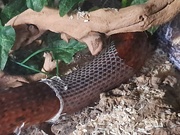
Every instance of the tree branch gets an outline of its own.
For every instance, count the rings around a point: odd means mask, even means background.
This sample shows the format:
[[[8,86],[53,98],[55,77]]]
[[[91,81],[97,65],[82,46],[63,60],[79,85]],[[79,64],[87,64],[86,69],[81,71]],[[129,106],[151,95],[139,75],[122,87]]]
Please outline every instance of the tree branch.
[[[73,14],[69,16],[67,15],[63,17],[59,17],[59,11],[54,9],[46,8],[46,7],[40,12],[36,12],[30,9],[29,9],[17,16],[10,20],[7,24],[14,26],[22,24],[33,24],[37,26],[39,30],[39,33],[27,38],[30,40],[28,43],[32,42],[35,39],[44,33],[44,31],[49,30],[58,33],[63,33],[63,38],[66,34],[68,36],[87,43],[89,48],[93,48],[91,42],[92,41],[97,48],[101,48],[102,43],[100,42],[95,43],[93,39],[98,39],[98,36],[96,35],[92,38],[92,34],[97,32],[104,33],[108,36],[117,33],[124,32],[128,32],[143,31],[149,29],[150,27],[162,24],[173,18],[177,14],[179,13],[180,9],[180,0],[150,0],[143,4],[139,5],[135,5],[120,9],[121,10],[111,9],[101,9],[91,12],[85,13],[87,12],[80,12]],[[84,41],[91,32],[91,41],[89,42]],[[96,49],[90,52],[98,52]]]

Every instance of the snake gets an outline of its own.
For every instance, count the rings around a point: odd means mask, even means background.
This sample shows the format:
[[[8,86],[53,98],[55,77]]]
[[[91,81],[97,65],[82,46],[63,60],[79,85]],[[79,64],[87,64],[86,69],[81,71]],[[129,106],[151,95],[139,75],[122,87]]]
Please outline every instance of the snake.
[[[22,86],[14,88],[10,88],[7,90],[1,90],[0,95],[0,135],[7,135],[14,132],[19,133],[22,127],[26,127],[44,122],[55,122],[59,118],[61,114],[71,114],[75,112],[79,111],[84,108],[99,100],[100,93],[105,92],[112,89],[117,87],[121,84],[129,80],[133,75],[139,71],[153,50],[151,45],[149,36],[147,32],[131,32],[127,33],[120,33],[112,35],[106,40],[108,45],[108,47],[99,55],[89,63],[79,69],[72,72],[67,75],[61,77],[55,76],[49,79],[43,79],[43,80],[22,85]]]

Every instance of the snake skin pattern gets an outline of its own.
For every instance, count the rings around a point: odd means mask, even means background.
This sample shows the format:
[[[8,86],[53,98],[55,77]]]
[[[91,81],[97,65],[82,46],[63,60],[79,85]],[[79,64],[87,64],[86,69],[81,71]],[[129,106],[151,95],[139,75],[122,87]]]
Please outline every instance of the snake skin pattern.
[[[85,107],[98,100],[99,98],[99,94],[106,91],[119,86],[122,82],[126,81],[130,78],[143,66],[145,61],[151,52],[151,48],[149,43],[148,36],[145,32],[139,32],[135,33],[131,33],[119,34],[114,35],[109,38],[109,42],[110,46],[90,63],[84,67],[78,70],[74,71],[61,79],[54,79],[56,78],[42,80],[41,82],[35,82],[21,86],[22,87],[11,88],[8,90],[0,92],[0,134],[7,135],[15,130],[18,134],[20,132],[20,128],[24,126],[28,126],[46,121],[51,121],[56,120],[60,113],[65,113],[70,114],[76,112]]]
[[[64,100],[65,105],[64,103],[65,109],[64,107],[63,112],[75,112],[75,110],[79,110],[88,105],[99,98],[100,93],[118,86],[122,82],[127,80],[128,78],[134,74],[134,72],[133,68],[125,64],[121,58],[117,55],[117,51],[113,42],[112,44],[105,52],[94,59],[94,60],[84,67],[76,71],[75,71],[68,75],[63,78],[62,77],[63,83],[67,86],[66,88],[62,87],[62,81],[54,81],[51,85],[55,86],[56,85],[57,90]]]
[[[155,35],[156,35],[156,40],[157,38],[158,43],[163,50],[167,53],[171,62],[180,70],[180,14],[178,14],[175,18],[163,25],[159,27]]]

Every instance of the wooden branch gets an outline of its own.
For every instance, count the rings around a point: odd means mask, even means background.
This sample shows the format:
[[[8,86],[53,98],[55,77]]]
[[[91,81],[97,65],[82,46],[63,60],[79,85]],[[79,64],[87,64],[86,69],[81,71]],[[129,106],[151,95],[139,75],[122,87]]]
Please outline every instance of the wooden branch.
[[[168,21],[174,17],[175,15],[179,13],[180,9],[180,1],[178,0],[149,0],[147,3],[140,5],[128,7],[123,9],[119,10],[119,16],[117,16],[115,20],[118,20],[116,21],[112,21],[111,24],[110,31],[106,34],[109,35],[116,33],[123,32],[143,31],[149,29],[150,27],[159,25],[164,23]]]
[[[50,30],[56,32],[65,33],[72,37],[76,39],[80,39],[85,36],[89,33],[93,31],[94,32],[100,32],[109,35],[116,33],[122,32],[139,31],[143,31],[148,29],[152,26],[158,25],[166,22],[175,16],[180,10],[180,0],[150,0],[144,4],[131,6],[123,8],[118,11],[114,9],[100,9],[89,13],[81,17],[76,14],[71,16],[67,16],[61,17],[59,15],[59,11],[53,9],[45,8],[40,12],[36,12],[29,9],[21,14],[14,18],[6,24],[16,25],[24,23],[29,23],[37,25],[41,29]]]
[[[143,31],[148,29],[152,26],[154,26],[162,24],[173,18],[177,14],[179,13],[180,9],[180,0],[150,0],[144,4],[131,6],[119,10],[113,9],[100,9],[89,13],[83,12],[79,12],[75,14],[69,16],[59,17],[59,11],[54,9],[46,8],[46,7],[40,12],[36,12],[30,9],[29,9],[17,16],[10,20],[6,25],[10,25],[15,26],[22,24],[33,24],[37,26],[39,30],[39,34],[28,37],[28,42],[27,44],[31,42],[38,37],[44,33],[44,31],[49,30],[58,33],[62,33],[65,40],[68,36],[87,43],[88,47],[95,50],[90,50],[92,54],[98,53],[102,47],[102,42],[95,40],[100,38],[97,34],[92,34],[93,33],[104,33],[108,36],[116,33],[125,32]],[[91,40],[87,41],[87,36],[91,33]],[[69,35],[65,37],[64,35]],[[31,34],[26,34],[29,35]],[[25,41],[27,40],[22,40]]]

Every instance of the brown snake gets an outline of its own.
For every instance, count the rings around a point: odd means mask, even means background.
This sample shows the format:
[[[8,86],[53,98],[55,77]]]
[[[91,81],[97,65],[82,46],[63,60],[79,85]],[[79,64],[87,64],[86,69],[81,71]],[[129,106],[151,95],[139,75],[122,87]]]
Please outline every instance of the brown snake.
[[[4,90],[0,92],[0,135],[6,135],[13,132],[16,128],[22,125],[28,126],[39,123],[49,120],[54,117],[57,113],[61,111],[68,114],[78,111],[83,108],[98,100],[100,93],[109,90],[118,86],[123,82],[128,80],[137,71],[142,67],[148,55],[151,51],[151,47],[149,41],[147,33],[143,32],[138,32],[136,33],[117,34],[110,37],[108,43],[112,44],[101,54],[97,57],[91,62],[85,66],[78,70],[74,71],[60,80],[56,79],[48,79],[41,82],[36,82],[28,84],[19,87],[13,88],[8,89],[10,90]]]

